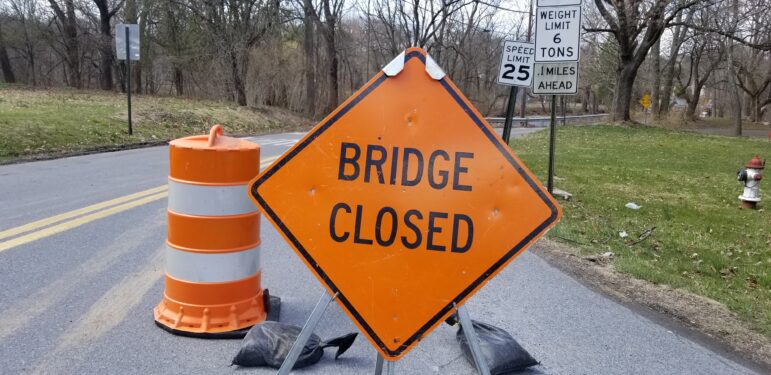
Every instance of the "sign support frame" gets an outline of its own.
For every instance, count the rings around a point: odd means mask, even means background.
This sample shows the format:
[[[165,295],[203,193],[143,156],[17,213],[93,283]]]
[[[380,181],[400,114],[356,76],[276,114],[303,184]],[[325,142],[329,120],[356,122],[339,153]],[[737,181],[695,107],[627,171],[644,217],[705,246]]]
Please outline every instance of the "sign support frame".
[[[288,354],[277,373],[277,375],[287,375],[291,372],[308,340],[315,329],[328,306],[337,298],[338,292],[331,296],[325,289],[320,297],[317,303],[302,328],[300,333],[291,348]],[[464,305],[460,306],[454,305],[460,322],[460,326],[467,338],[478,374],[483,375],[490,375],[490,371],[481,351],[478,338],[474,329],[472,321],[468,312]],[[382,375],[385,366],[386,375],[395,375],[395,369],[396,361],[386,361],[378,352],[376,362],[375,375]]]
[[[337,298],[338,292],[331,296],[325,291],[323,291],[321,296],[306,322],[303,326],[300,333],[291,348],[288,354],[277,373],[279,375],[288,375],[291,371],[296,363],[305,345],[318,324],[324,312],[331,302]]]

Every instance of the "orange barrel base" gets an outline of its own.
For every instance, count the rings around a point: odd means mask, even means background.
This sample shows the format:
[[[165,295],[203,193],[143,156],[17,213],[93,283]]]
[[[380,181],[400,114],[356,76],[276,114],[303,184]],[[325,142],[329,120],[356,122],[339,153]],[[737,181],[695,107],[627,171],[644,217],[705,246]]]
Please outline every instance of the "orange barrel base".
[[[154,314],[156,322],[173,330],[194,333],[216,333],[234,331],[250,327],[266,319],[266,295],[260,288],[260,273],[235,283],[191,283],[178,280],[166,274],[166,288],[163,299],[154,309]]]

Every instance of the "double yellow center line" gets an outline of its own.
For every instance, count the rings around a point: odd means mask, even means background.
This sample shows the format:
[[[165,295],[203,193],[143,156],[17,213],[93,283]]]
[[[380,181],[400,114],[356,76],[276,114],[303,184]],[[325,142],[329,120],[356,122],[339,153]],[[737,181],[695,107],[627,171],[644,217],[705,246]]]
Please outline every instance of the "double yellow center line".
[[[53,216],[9,229],[0,232],[0,240],[13,238],[0,243],[0,252],[43,238],[75,228],[90,222],[110,216],[167,197],[168,193],[168,186],[164,185],[150,189],[109,200],[78,209]],[[261,171],[278,158],[278,156],[262,159],[260,167]]]

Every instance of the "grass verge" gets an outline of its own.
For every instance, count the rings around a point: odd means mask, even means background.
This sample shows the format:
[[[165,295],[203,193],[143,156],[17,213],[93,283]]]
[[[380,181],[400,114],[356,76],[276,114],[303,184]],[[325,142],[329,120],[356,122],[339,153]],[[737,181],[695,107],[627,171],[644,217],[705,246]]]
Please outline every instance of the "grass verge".
[[[54,90],[35,90],[17,86],[0,86],[0,131],[3,135],[0,139],[0,163],[26,158],[69,154],[160,142],[184,136],[208,133],[208,129],[215,123],[223,124],[228,135],[251,135],[297,129],[312,126],[310,121],[288,111],[268,107],[262,108],[245,108],[228,103],[141,95],[132,97],[133,136],[127,135],[127,104],[125,95],[107,92],[62,89]]]
[[[584,126],[558,129],[555,164],[555,186],[573,193],[574,200],[561,202],[564,212],[563,221],[548,234],[553,238],[577,245],[581,256],[592,256],[610,251],[614,253],[613,264],[617,270],[643,280],[684,289],[722,303],[756,330],[771,337],[771,214],[767,208],[756,210],[739,210],[740,185],[734,175],[755,153],[768,158],[771,146],[768,140],[699,135],[650,127]],[[542,181],[546,179],[548,140],[548,131],[513,140],[513,148]],[[638,210],[625,208],[628,201],[643,206]],[[761,208],[770,206],[771,194],[767,194]],[[761,184],[762,191],[771,191],[769,184]],[[622,230],[629,234],[625,239],[618,235]],[[648,230],[652,235],[640,241]]]

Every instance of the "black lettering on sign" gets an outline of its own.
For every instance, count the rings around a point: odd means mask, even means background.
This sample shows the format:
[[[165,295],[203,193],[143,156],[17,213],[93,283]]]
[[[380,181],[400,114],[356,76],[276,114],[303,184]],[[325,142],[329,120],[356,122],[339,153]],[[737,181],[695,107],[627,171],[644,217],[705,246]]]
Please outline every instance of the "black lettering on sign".
[[[515,71],[517,67],[513,64],[504,64],[505,71],[504,72],[501,77],[505,79],[514,79],[516,78],[512,75]]]
[[[390,246],[394,241],[396,237],[397,225],[397,216],[396,212],[393,208],[389,207],[383,207],[378,213],[376,220],[375,231],[375,237],[378,244],[385,247]],[[389,214],[391,217],[391,230],[388,238],[384,240],[382,237],[382,225],[383,219],[386,214]]]
[[[374,242],[370,239],[365,239],[361,237],[362,219],[363,210],[362,205],[356,205],[356,211],[354,227],[354,243],[359,244],[370,245]]]
[[[380,184],[385,184],[384,179],[382,166],[386,160],[386,150],[383,146],[375,145],[368,145],[367,147],[364,177],[364,182],[370,182],[370,178],[371,166],[376,168],[377,177]],[[374,158],[373,154],[375,151],[380,154],[378,158]]]
[[[342,209],[347,213],[351,213],[351,207],[344,203],[337,203],[333,208],[330,217],[329,229],[330,231],[330,236],[334,241],[339,242],[343,242],[347,240],[350,234],[349,232],[345,232],[341,235],[337,235],[336,228],[336,219],[338,211]]]
[[[450,160],[447,152],[443,150],[435,150],[429,158],[428,171],[428,178],[430,186],[438,190],[446,187],[448,181],[448,177],[449,173],[445,170],[440,170],[438,173],[439,179],[439,183],[435,178],[435,173],[434,171],[436,163],[436,158],[440,157],[446,161]]]
[[[469,159],[473,159],[474,155],[473,153],[465,152],[459,152],[455,154],[455,164],[453,182],[453,190],[467,191],[471,191],[472,187],[469,185],[462,185],[459,180],[462,173],[468,172],[468,168],[461,166],[462,159],[466,158]]]
[[[448,187],[452,177],[452,189],[459,191],[472,191],[472,186],[461,182],[462,176],[469,173],[469,168],[464,165],[465,159],[474,159],[474,153],[460,151],[452,153],[441,149],[432,151],[426,159],[419,149],[407,147],[401,149],[401,160],[399,147],[393,147],[390,151],[380,145],[366,145],[364,157],[362,159],[362,146],[352,143],[342,142],[340,150],[340,160],[338,168],[338,179],[344,181],[352,181],[357,180],[363,175],[362,182],[386,184],[386,171],[384,166],[389,167],[388,185],[417,186],[425,180],[432,189],[440,190]],[[529,72],[520,69],[520,73],[525,74],[524,79],[529,78]],[[373,176],[373,170],[376,175],[376,180]]]
[[[404,217],[404,221],[406,226],[414,233],[415,239],[414,241],[410,242],[406,236],[401,237],[402,244],[409,249],[414,249],[421,245],[422,239],[422,234],[420,230],[417,226],[411,219],[411,217],[415,217],[419,220],[423,220],[423,215],[417,210],[412,209],[407,211]]]
[[[360,147],[356,144],[344,142],[341,145],[341,149],[340,162],[338,176],[338,180],[345,180],[350,181],[354,180],[358,177],[359,173],[359,166],[357,162],[360,156],[361,152]],[[353,167],[353,171],[350,175],[345,173],[346,165],[350,165]],[[353,156],[347,157],[348,150],[353,150]]]
[[[452,236],[451,251],[455,253],[464,253],[469,250],[473,241],[473,223],[470,217],[466,215],[462,214],[455,214],[453,219]],[[459,246],[459,227],[461,221],[465,222],[467,235],[466,242],[461,246]]]
[[[415,186],[421,181],[421,177],[423,173],[423,157],[421,153],[418,149],[412,148],[404,148],[401,182],[401,186]],[[408,177],[410,156],[414,156],[417,163],[417,168],[415,177],[411,179]]]
[[[439,245],[434,244],[434,234],[438,234],[442,232],[441,227],[436,226],[435,219],[444,219],[448,217],[448,214],[439,212],[429,212],[428,225],[427,241],[426,248],[429,250],[441,251],[445,251],[445,246]]]
[[[390,177],[389,181],[390,185],[394,185],[396,184],[396,180],[398,163],[399,149],[398,147],[394,147],[393,150],[391,158],[391,166]]]
[[[424,216],[418,209],[408,209],[402,217],[394,208],[387,206],[377,209],[368,209],[361,205],[355,205],[353,228],[340,228],[338,220],[341,216],[353,213],[351,205],[341,202],[334,205],[331,211],[329,225],[329,232],[331,239],[338,243],[346,242],[352,237],[355,244],[372,246],[376,242],[378,247],[392,247],[398,237],[404,249],[415,249],[420,248],[444,253],[448,248],[452,253],[461,254],[465,253],[471,249],[474,237],[474,225],[470,216],[461,213],[451,214],[444,212],[429,211],[425,223]],[[444,233],[445,227],[450,231],[451,237],[448,245],[437,242],[437,235]],[[374,215],[374,227],[366,226],[368,232],[363,234],[364,222],[370,223]],[[423,233],[427,234],[423,242]]]

